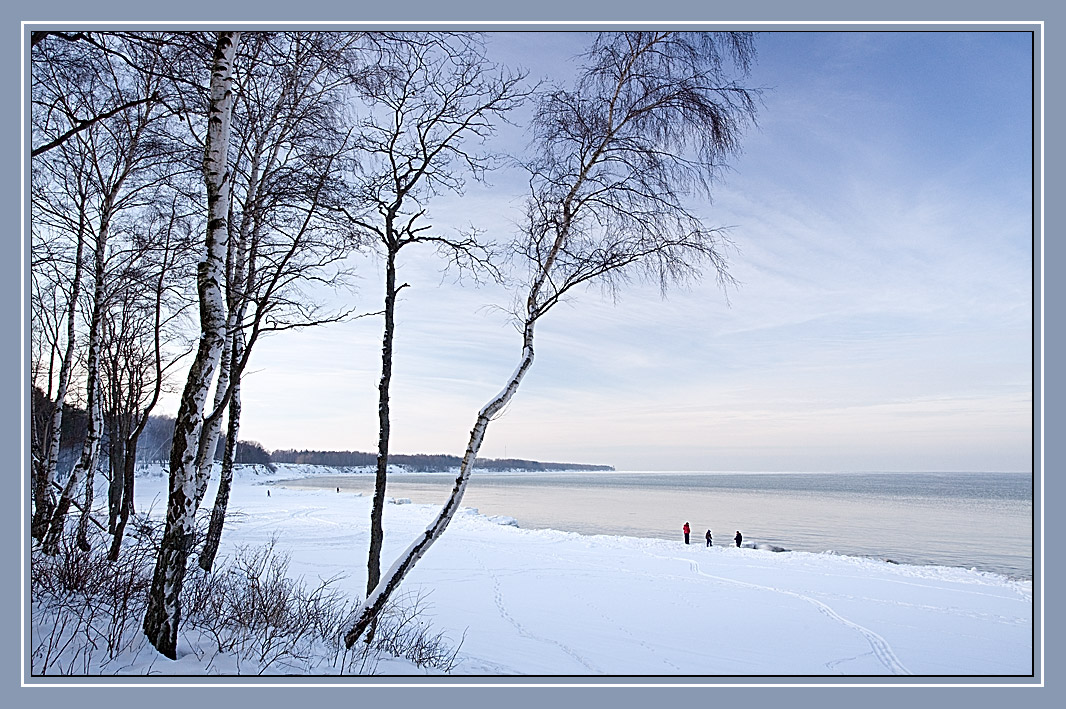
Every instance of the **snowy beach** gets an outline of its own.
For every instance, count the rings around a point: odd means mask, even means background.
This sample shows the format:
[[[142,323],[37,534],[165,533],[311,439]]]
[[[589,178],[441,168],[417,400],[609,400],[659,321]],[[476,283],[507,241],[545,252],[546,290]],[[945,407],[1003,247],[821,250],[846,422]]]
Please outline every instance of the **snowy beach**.
[[[486,517],[469,508],[460,513],[439,544],[428,553],[403,586],[408,597],[423,596],[424,619],[458,648],[454,676],[675,676],[698,677],[831,676],[1018,677],[1033,673],[1033,583],[961,568],[899,565],[845,556],[716,546],[657,540],[520,529],[507,517]],[[270,544],[290,556],[289,573],[312,583],[340,575],[339,587],[356,598],[364,591],[370,497],[324,490],[299,490],[278,486],[277,481],[301,474],[290,467],[268,476],[241,470],[236,481],[221,554],[232,554],[237,547]],[[234,667],[215,658],[211,666],[186,637],[179,637],[179,660],[161,659],[149,646],[126,664],[123,674],[233,674]],[[387,565],[428,523],[437,508],[399,500],[386,506],[384,559]],[[137,508],[160,516],[165,507],[166,478],[155,475],[138,479]],[[379,662],[373,671],[386,675],[423,674],[415,665],[400,660]],[[257,673],[245,664],[241,674]]]

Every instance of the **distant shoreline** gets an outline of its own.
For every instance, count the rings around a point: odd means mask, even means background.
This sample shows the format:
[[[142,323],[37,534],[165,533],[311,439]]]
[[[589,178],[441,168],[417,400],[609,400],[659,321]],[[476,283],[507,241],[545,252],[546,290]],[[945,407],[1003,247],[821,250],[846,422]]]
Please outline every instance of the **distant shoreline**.
[[[364,468],[377,465],[377,454],[354,451],[279,450],[270,454],[271,464],[312,465],[335,468]],[[611,465],[549,462],[507,458],[498,459],[486,458],[477,458],[473,468],[482,471],[510,471],[543,472],[553,471],[592,472],[596,471],[615,472],[615,468]],[[457,471],[462,462],[461,457],[444,454],[389,454],[389,465],[398,469],[421,473],[440,472],[445,473]]]
[[[717,543],[720,531],[744,530],[745,541],[799,551],[884,559],[889,558],[902,564],[976,568],[1015,578],[1032,578],[1032,554],[1028,534],[1032,524],[1031,491],[1026,474],[977,474],[960,478],[960,474],[746,474],[619,472],[474,471],[477,483],[469,488],[463,504],[491,515],[508,515],[528,529],[553,529],[581,534],[672,539],[685,520],[693,520],[702,538],[703,528],[714,528]],[[342,470],[314,466],[281,466],[270,483],[301,488],[324,488],[366,494],[372,490],[373,468]],[[390,474],[390,494],[420,504],[440,504],[456,471]],[[917,528],[932,536],[930,543],[915,543],[914,533]],[[992,536],[980,534],[982,528],[998,530]]]

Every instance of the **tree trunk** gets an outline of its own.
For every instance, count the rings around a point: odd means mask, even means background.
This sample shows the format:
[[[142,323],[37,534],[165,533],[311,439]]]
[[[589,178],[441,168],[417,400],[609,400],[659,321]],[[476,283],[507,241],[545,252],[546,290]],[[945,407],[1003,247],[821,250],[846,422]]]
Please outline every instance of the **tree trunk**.
[[[127,525],[129,518],[134,511],[134,504],[133,500],[136,459],[139,437],[143,427],[139,427],[131,436],[125,447],[125,457],[123,461],[123,469],[115,472],[123,476],[122,496],[117,513],[117,517],[112,531],[113,537],[108,557],[111,562],[118,560],[125,529]]]
[[[382,371],[379,383],[379,436],[375,487],[371,515],[370,545],[369,549],[367,595],[372,592],[380,580],[380,559],[383,540],[383,513],[387,480],[390,428],[389,392],[392,374],[395,307],[397,291],[396,284],[396,250],[390,248],[387,255],[385,308],[384,315],[385,321],[382,350]]]
[[[199,564],[204,571],[211,572],[217,553],[227,513],[238,441],[241,410],[241,385],[242,363],[246,347],[243,325],[256,268],[254,255],[249,255],[249,241],[257,239],[258,226],[252,226],[259,180],[259,160],[257,150],[251,164],[248,191],[242,210],[243,217],[235,251],[232,255],[233,266],[227,295],[230,314],[228,325],[229,338],[228,343],[229,365],[226,370],[231,392],[228,408],[227,434],[219,483]]]
[[[78,525],[76,541],[78,547],[85,552],[92,550],[88,539],[88,524],[91,514],[94,497],[95,474],[99,448],[99,433],[97,433],[97,439],[92,456],[85,468],[86,478],[84,500]],[[99,409],[99,402],[97,402],[97,409]],[[99,414],[95,417],[99,420]]]
[[[75,346],[75,318],[80,287],[84,241],[84,229],[79,228],[75,259],[75,268],[71,289],[71,295],[67,310],[67,343],[60,369],[49,440],[46,450],[44,464],[36,481],[34,493],[36,506],[31,525],[31,535],[39,541],[43,541],[55,510],[55,503],[52,490],[58,462],[64,406],[69,384]]]
[[[219,408],[224,404],[230,384],[230,370],[231,360],[230,356],[232,338],[228,333],[232,332],[232,314],[227,322],[225,338],[220,358],[219,372],[216,384],[211,414],[205,422],[202,430],[195,463],[196,473],[196,487],[195,506],[199,508],[207,489],[215,460],[215,453],[222,425],[222,413]]]
[[[435,541],[443,534],[458,509],[489,423],[509,402],[517,390],[525,374],[532,365],[534,356],[533,343],[535,320],[526,321],[524,329],[522,357],[518,366],[503,389],[480,410],[470,436],[467,448],[461,463],[460,471],[450,496],[439,514],[423,535],[410,545],[368,595],[360,609],[355,624],[345,637],[346,646],[350,648],[373,624],[391,596],[407,574]]]
[[[234,379],[234,386],[229,406],[229,416],[226,441],[226,449],[224,453],[219,485],[216,496],[203,549],[200,555],[199,564],[204,571],[211,572],[217,554],[224,525],[231,488],[239,430],[239,423],[241,410],[240,389],[240,378],[238,374]]]
[[[108,457],[109,470],[108,501],[108,532],[113,535],[115,531],[122,494],[121,489],[124,479],[122,472],[124,467],[119,460],[121,446],[117,442],[119,438],[117,422],[118,414],[113,410],[108,419],[108,434],[109,438]]]
[[[88,375],[87,387],[88,393],[87,420],[88,425],[86,436],[78,462],[72,470],[51,518],[42,546],[44,553],[54,556],[58,551],[66,520],[80,481],[84,475],[88,484],[86,491],[86,502],[82,509],[82,517],[79,526],[78,544],[83,548],[87,546],[85,531],[87,523],[87,514],[91,511],[92,495],[92,473],[96,465],[101,435],[101,424],[99,410],[99,338],[96,330],[98,323],[94,312],[94,326],[90,331],[87,365]]]
[[[108,531],[114,536],[123,501],[126,481],[125,474],[125,460],[128,453],[127,448],[129,417],[125,412],[119,413],[117,404],[120,400],[120,393],[114,390],[117,386],[113,388],[112,399],[116,404],[116,409],[109,418],[109,464],[110,478],[108,490]]]
[[[96,240],[94,266],[95,283],[86,362],[87,422],[87,431],[80,458],[72,470],[59,502],[52,516],[43,544],[43,551],[51,556],[57,553],[72,499],[81,475],[85,474],[87,480],[86,501],[79,526],[78,543],[83,549],[89,546],[86,538],[87,516],[91,513],[93,473],[95,469],[102,432],[99,373],[103,312],[105,308],[105,259],[113,201],[122,185],[120,180],[105,199],[101,209],[102,216]]]
[[[194,542],[197,482],[196,458],[203,424],[204,408],[225,339],[226,310],[222,294],[222,281],[228,241],[228,216],[232,178],[228,168],[228,148],[232,110],[232,73],[239,32],[218,32],[212,67],[208,124],[203,170],[208,199],[208,216],[205,260],[198,265],[198,290],[200,306],[201,337],[195,358],[191,366],[176,420],[170,463],[170,487],[165,530],[158,555],[143,626],[146,636],[159,652],[171,659],[176,659],[177,632],[180,621],[180,598],[188,557]]]

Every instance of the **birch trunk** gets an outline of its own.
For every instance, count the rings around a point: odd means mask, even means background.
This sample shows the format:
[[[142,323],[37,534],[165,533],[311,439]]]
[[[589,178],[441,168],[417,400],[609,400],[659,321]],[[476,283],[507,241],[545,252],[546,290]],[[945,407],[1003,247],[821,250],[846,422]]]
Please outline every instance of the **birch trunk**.
[[[34,494],[36,503],[34,516],[31,525],[31,535],[39,541],[43,542],[56,507],[52,490],[55,479],[61,440],[61,432],[65,400],[68,390],[75,346],[75,319],[80,288],[84,242],[84,229],[80,224],[75,255],[75,268],[72,282],[70,299],[67,310],[67,338],[66,347],[60,369],[49,440],[43,469],[39,474],[35,486]]]
[[[262,146],[258,144],[250,166],[247,192],[242,207],[243,218],[235,251],[229,294],[230,319],[228,325],[230,331],[228,378],[231,391],[228,407],[227,435],[218,488],[210,519],[205,542],[199,560],[200,567],[210,573],[216,557],[227,512],[238,441],[241,411],[241,363],[245,355],[246,345],[243,326],[256,269],[254,254],[249,255],[249,246],[258,239],[258,221],[254,216],[258,193],[260,172],[258,155]]]
[[[84,499],[79,520],[76,539],[78,547],[84,551],[91,551],[91,546],[88,540],[88,524],[91,514],[94,497],[95,474],[96,470],[102,431],[101,422],[102,417],[99,399],[101,395],[97,392],[95,407],[96,413],[89,416],[96,421],[95,427],[90,428],[95,438],[90,456],[85,462],[84,468],[86,476]]]
[[[200,555],[199,564],[204,571],[211,572],[217,553],[225,521],[231,489],[237,444],[241,409],[240,388],[240,375],[235,377],[228,413],[229,417],[226,441],[226,449],[224,453],[219,485],[216,496],[203,549]]]
[[[79,526],[78,539],[79,548],[88,549],[86,535],[88,516],[91,512],[93,474],[96,465],[102,430],[99,375],[102,326],[106,295],[105,282],[105,259],[113,201],[121,187],[121,179],[105,199],[101,209],[101,221],[96,240],[94,263],[95,284],[93,306],[90,323],[86,366],[87,418],[87,432],[79,460],[72,470],[50,521],[42,547],[46,554],[53,555],[57,553],[71,504],[82,474],[87,478],[86,497]]]
[[[212,67],[208,124],[203,171],[208,198],[208,217],[205,260],[198,265],[201,336],[196,356],[191,366],[176,421],[170,464],[170,484],[166,524],[154,573],[143,629],[150,642],[167,658],[176,659],[177,632],[180,621],[180,598],[188,557],[194,542],[197,482],[196,456],[198,452],[206,400],[225,340],[226,312],[222,291],[228,234],[228,216],[232,177],[228,167],[228,148],[232,110],[232,73],[239,32],[218,32]]]
[[[65,528],[66,518],[72,506],[77,506],[74,501],[80,481],[85,477],[90,487],[92,483],[92,476],[87,473],[95,468],[98,455],[100,437],[98,408],[98,393],[93,390],[97,388],[97,376],[92,372],[95,350],[90,336],[90,350],[88,364],[90,368],[88,420],[87,433],[78,462],[71,471],[52,516],[42,546],[44,553],[54,555],[58,553],[60,541]],[[86,538],[87,516],[92,500],[91,487],[86,489],[86,502],[81,506],[82,514],[78,535],[78,546],[87,551],[88,544]]]
[[[525,323],[521,361],[503,389],[480,410],[470,436],[455,484],[449,498],[440,512],[421,537],[412,543],[368,594],[358,613],[355,624],[345,637],[346,646],[350,648],[373,624],[402,580],[435,541],[441,537],[459,508],[475,461],[490,422],[509,402],[517,390],[524,376],[533,363],[534,355],[533,344],[535,320],[531,319]]]
[[[108,530],[110,534],[114,535],[117,524],[125,479],[123,474],[126,436],[119,431],[119,418],[123,416],[117,410],[117,406],[108,419],[108,428],[110,443],[108,460],[109,464],[110,483],[108,489]],[[112,389],[112,401],[118,401],[115,391],[118,387],[113,384]]]
[[[226,324],[222,351],[219,360],[219,370],[211,412],[204,422],[197,448],[195,463],[196,481],[195,508],[200,507],[210,479],[215,457],[215,452],[222,425],[222,408],[226,399],[226,395],[230,385],[230,373],[232,338],[229,333],[233,332],[231,314]]]
[[[112,531],[113,537],[108,556],[110,561],[117,561],[128,520],[134,509],[133,496],[134,492],[136,457],[139,437],[144,426],[140,426],[130,437],[126,445],[122,471],[116,471],[116,474],[121,474],[123,479],[121,499],[118,506],[117,515]]]

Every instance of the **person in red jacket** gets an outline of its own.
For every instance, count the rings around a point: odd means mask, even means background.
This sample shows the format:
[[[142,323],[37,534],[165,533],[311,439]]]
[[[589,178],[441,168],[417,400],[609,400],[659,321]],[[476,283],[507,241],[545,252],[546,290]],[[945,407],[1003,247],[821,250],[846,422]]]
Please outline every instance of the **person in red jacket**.
[[[685,544],[689,544],[690,527],[688,522],[686,522],[683,527],[684,538]]]

